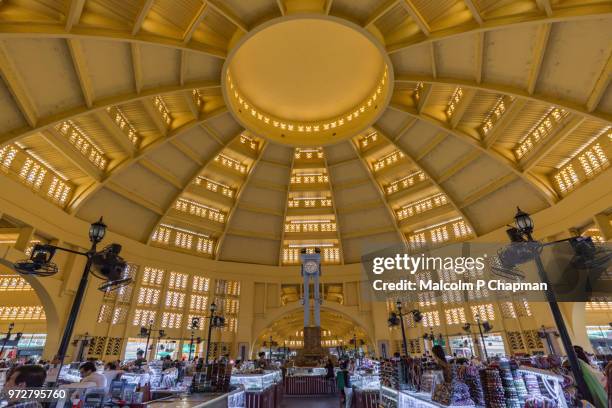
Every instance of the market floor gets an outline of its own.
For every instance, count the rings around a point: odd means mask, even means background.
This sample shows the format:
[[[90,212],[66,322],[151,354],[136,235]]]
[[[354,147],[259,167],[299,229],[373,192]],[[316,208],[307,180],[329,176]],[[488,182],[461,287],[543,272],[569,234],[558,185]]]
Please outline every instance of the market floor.
[[[284,397],[281,404],[281,408],[339,408],[339,396],[334,396],[332,397],[301,398],[291,397]]]

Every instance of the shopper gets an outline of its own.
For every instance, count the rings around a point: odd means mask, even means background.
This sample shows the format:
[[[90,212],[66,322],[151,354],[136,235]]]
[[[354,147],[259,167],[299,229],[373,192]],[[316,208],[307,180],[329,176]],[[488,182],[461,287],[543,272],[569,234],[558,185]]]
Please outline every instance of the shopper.
[[[256,363],[257,368],[264,369],[264,370],[269,368],[269,364],[265,357],[265,352],[262,352],[258,353],[258,357],[259,357]]]
[[[42,387],[46,378],[46,373],[43,366],[38,365],[23,365],[15,368],[9,372],[3,390],[5,395],[8,396],[7,392],[10,390],[14,390],[37,387]],[[42,408],[42,405],[36,401],[31,401],[23,402],[19,400],[11,399],[7,399],[9,404],[4,407],[19,408]]]
[[[432,353],[434,361],[443,372],[444,378],[445,383],[450,383],[452,380],[452,376],[451,367],[447,360],[446,361],[446,356],[443,347],[440,345],[435,345],[432,349]]]
[[[333,363],[331,359],[328,359],[326,365],[325,364],[326,372],[326,379],[329,380],[334,379],[334,367]]]
[[[82,380],[78,383],[74,383],[62,385],[61,388],[77,388],[82,389],[95,388],[106,389],[106,377],[103,375],[97,372],[96,367],[94,363],[89,361],[82,364],[79,368]]]
[[[120,379],[124,372],[125,371],[119,370],[115,362],[110,362],[106,364],[103,374],[106,379],[106,390],[108,391],[112,382],[113,381],[121,380]]]
[[[593,400],[593,402],[597,408],[604,408],[608,407],[607,402],[608,399],[605,390],[605,376],[591,365],[587,355],[582,347],[574,345],[574,350],[579,360],[580,367],[582,374]]]

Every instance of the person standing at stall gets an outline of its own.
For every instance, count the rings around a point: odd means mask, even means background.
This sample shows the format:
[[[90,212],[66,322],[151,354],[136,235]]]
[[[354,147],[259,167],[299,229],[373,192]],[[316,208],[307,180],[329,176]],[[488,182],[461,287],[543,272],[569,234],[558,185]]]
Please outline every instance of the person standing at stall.
[[[443,347],[440,345],[435,345],[432,350],[433,359],[437,366],[442,370],[444,378],[445,383],[450,383],[452,380],[452,372],[451,367],[447,360]]]

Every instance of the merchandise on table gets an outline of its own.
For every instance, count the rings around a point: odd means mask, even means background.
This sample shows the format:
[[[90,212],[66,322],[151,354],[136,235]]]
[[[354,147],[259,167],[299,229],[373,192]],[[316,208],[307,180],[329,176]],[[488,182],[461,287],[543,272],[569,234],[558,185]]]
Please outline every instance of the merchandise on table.
[[[485,406],[484,393],[480,376],[478,367],[472,366],[466,366],[462,367],[458,370],[458,376],[465,382],[469,389],[470,396],[475,405],[480,406]]]
[[[500,375],[505,392],[506,406],[508,408],[521,408],[521,403],[518,392],[516,389],[515,384],[514,378],[511,371],[509,362],[505,361],[500,362]]]
[[[263,391],[270,387],[278,381],[278,375],[276,371],[271,372],[247,374],[232,374],[230,381],[230,385],[243,385],[246,392]]]
[[[505,392],[499,371],[495,368],[488,368],[481,371],[481,378],[483,385],[486,407],[489,408],[506,408],[506,403]]]
[[[444,383],[444,376],[442,370],[426,370],[422,375],[420,391],[432,395],[434,392],[436,385]]]

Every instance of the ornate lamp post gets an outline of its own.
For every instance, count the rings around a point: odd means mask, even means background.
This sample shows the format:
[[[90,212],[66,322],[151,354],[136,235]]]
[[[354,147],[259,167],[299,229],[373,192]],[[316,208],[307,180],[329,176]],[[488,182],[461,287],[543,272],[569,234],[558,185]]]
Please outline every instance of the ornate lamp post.
[[[550,308],[562,342],[568,358],[573,376],[581,393],[586,400],[593,401],[592,397],[582,374],[578,359],[575,352],[562,314],[556,299],[556,295],[551,289],[551,285],[546,272],[540,254],[540,250],[546,245],[533,239],[532,234],[534,227],[533,221],[529,214],[517,207],[517,212],[514,217],[515,224],[516,228],[510,228],[507,232],[513,243],[522,242],[526,242],[537,267],[539,278],[542,283],[545,283],[547,288],[545,292],[546,298]]]
[[[107,280],[98,288],[103,291],[109,291],[130,283],[132,278],[127,278],[123,275],[127,264],[119,255],[122,245],[112,244],[101,251],[97,251],[97,246],[105,236],[107,227],[101,218],[96,222],[91,224],[88,233],[91,246],[88,251],[83,252],[48,244],[43,245],[39,244],[35,246],[29,259],[17,262],[13,265],[16,271],[25,275],[50,276],[58,272],[57,266],[50,261],[58,250],[67,252],[86,257],[87,261],[74,298],[57,354],[58,358],[62,364],[66,354],[88,283],[90,272],[102,279]]]
[[[217,305],[213,302],[210,306],[210,311],[208,333],[207,344],[205,358],[205,367],[209,366],[208,365],[210,351],[212,328],[222,328],[225,324],[225,318],[221,316],[214,316],[217,309]]]
[[[396,307],[398,312],[398,316],[399,316],[402,335],[403,343],[403,351],[405,356],[408,356],[407,343],[404,324],[404,320],[403,318],[404,314],[402,312],[402,303],[399,299],[396,302]]]
[[[197,317],[193,317],[191,323],[191,332],[190,345],[189,352],[188,361],[192,361],[192,356],[194,340],[194,330],[198,330],[199,329],[200,319]]]

